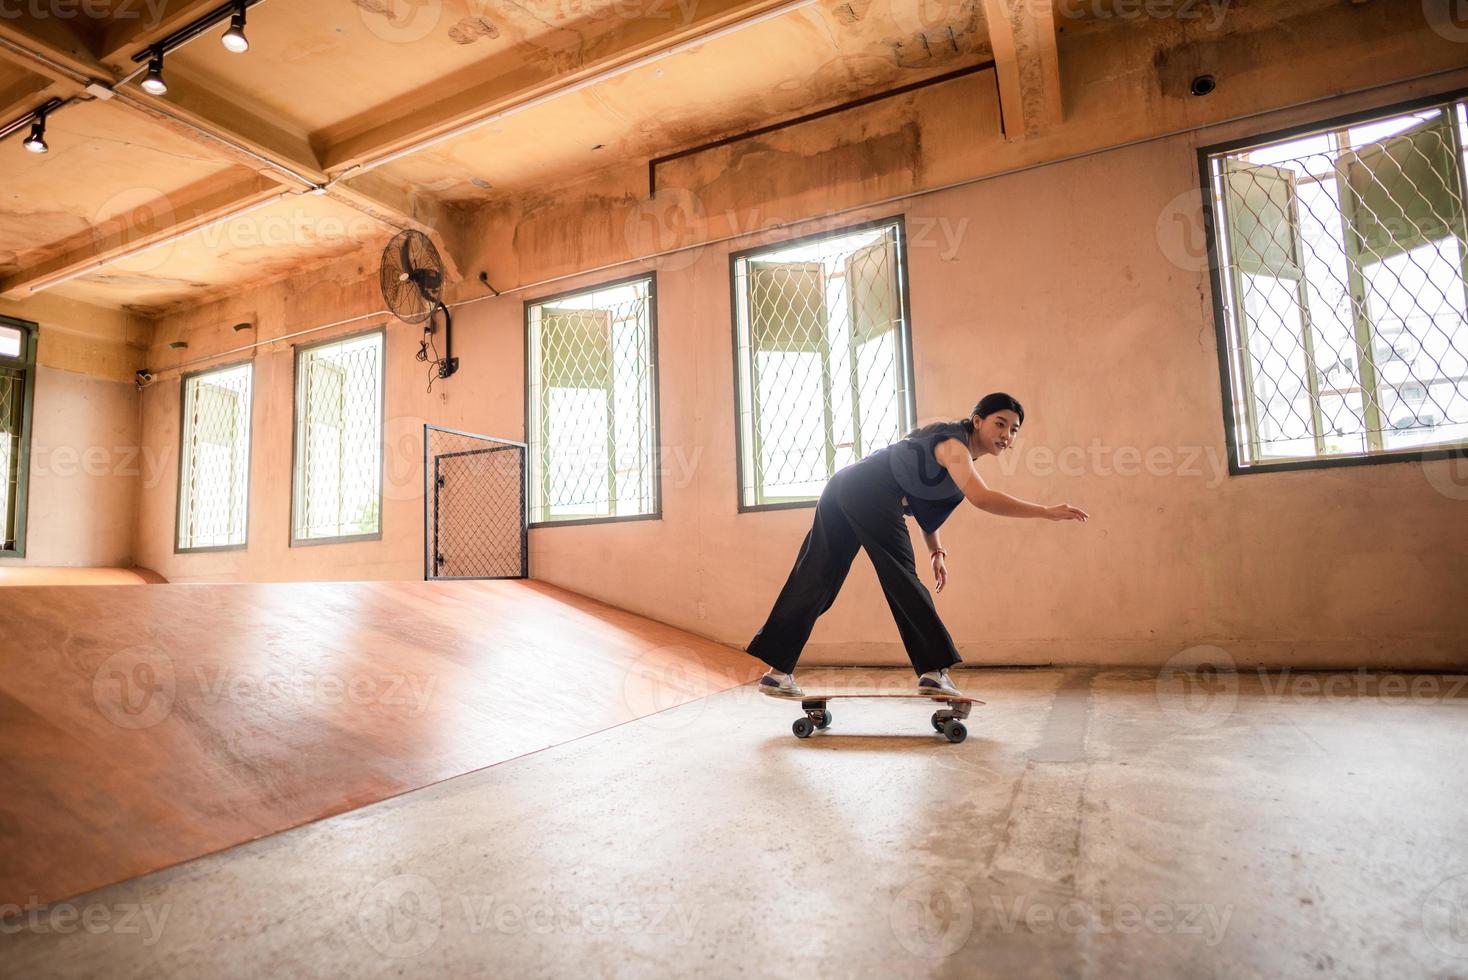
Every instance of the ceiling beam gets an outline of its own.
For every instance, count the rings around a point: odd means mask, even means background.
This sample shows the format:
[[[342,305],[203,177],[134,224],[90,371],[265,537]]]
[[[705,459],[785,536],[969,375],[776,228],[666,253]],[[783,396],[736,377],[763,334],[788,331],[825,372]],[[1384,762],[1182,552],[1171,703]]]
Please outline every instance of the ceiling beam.
[[[983,0],[995,64],[1006,138],[1012,140],[1037,136],[1059,123],[1063,114],[1053,5],[1045,0]]]
[[[326,145],[321,155],[325,169],[333,174],[374,166],[385,158],[401,155],[479,124],[499,114],[586,84],[596,77],[708,36],[801,4],[798,0],[700,0],[683,12],[691,17],[637,18],[610,44],[596,44],[597,53],[570,72],[550,58],[530,63],[510,73],[500,73],[476,83],[472,78],[459,83],[453,95],[407,110],[410,99],[400,101],[399,114],[385,122],[376,122],[382,111],[381,106],[365,118],[350,121],[320,135]],[[441,81],[433,87],[442,90]]]
[[[53,97],[64,97],[70,94],[69,86],[44,77],[32,75],[0,91],[0,126],[33,111]]]
[[[283,196],[285,192],[277,182],[258,174],[251,174],[234,183],[222,185],[210,180],[126,213],[112,216],[60,246],[59,252],[0,281],[0,297],[19,298],[133,256]]]
[[[350,183],[344,181],[331,184],[326,194],[397,230],[418,230],[431,240],[443,259],[450,282],[462,279],[464,251],[456,233],[457,225],[438,203],[410,193],[386,179],[368,173]]]
[[[305,136],[265,120],[260,112],[215,93],[186,72],[175,68],[170,70],[168,97],[153,97],[129,85],[119,87],[110,102],[185,137],[216,158],[251,169],[276,193],[309,191],[332,182],[318,163]],[[75,61],[67,50],[57,49],[46,40],[17,30],[0,18],[0,55],[39,75],[36,85],[18,90],[5,96],[21,107],[15,116],[29,110],[49,93],[64,97],[84,95],[87,81],[112,79],[112,72],[100,64]],[[449,217],[428,202],[414,199],[388,182],[360,179],[351,188],[338,184],[328,189],[328,194],[393,229],[414,228],[428,234],[444,257],[450,276],[458,278],[458,250],[438,229]],[[12,293],[37,280],[48,280],[72,265],[112,261],[126,243],[116,248],[67,250],[72,260],[55,259],[0,282],[0,294]],[[254,180],[221,190],[209,198],[210,221],[227,215],[232,192],[236,210],[255,206],[261,193]],[[178,17],[164,21],[149,38],[179,27],[189,11],[195,15],[216,4],[177,5]]]
[[[223,0],[136,0],[128,7],[129,17],[116,16],[110,24],[98,56],[99,60],[115,70],[119,78],[136,68],[132,56],[222,4]]]
[[[36,18],[21,21],[15,18],[0,16],[0,58],[55,81],[73,83],[79,91],[89,81],[101,80],[111,82],[113,73],[93,57],[89,46],[68,26],[68,22],[58,17]]]

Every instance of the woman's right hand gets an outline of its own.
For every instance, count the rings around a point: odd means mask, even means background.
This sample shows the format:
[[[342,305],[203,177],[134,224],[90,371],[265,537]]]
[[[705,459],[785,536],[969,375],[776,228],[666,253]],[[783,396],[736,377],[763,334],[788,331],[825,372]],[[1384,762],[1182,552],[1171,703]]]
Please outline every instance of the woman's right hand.
[[[1045,515],[1048,520],[1057,521],[1074,520],[1085,522],[1089,516],[1085,511],[1067,504],[1057,504],[1045,508]]]

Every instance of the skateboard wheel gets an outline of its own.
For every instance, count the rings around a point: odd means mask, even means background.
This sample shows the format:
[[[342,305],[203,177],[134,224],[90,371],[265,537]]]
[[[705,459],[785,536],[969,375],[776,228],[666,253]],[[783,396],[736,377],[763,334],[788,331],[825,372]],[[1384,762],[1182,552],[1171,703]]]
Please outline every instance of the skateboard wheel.
[[[807,738],[812,734],[814,727],[811,721],[806,718],[800,718],[795,721],[792,726],[793,733],[799,738]]]
[[[932,717],[931,720],[932,725],[935,732],[943,732],[944,722],[939,713],[935,712]]]
[[[944,724],[942,731],[949,742],[954,743],[961,743],[966,739],[967,733],[966,727],[960,722],[956,720],[950,720]]]
[[[822,730],[829,728],[832,722],[832,713],[827,709],[822,711],[822,716],[820,721],[815,722],[816,727]]]

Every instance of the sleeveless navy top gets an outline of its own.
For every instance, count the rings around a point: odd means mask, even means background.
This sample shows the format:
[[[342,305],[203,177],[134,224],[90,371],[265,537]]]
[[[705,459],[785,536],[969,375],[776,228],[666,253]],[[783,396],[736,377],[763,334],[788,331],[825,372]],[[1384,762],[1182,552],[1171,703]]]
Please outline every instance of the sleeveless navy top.
[[[931,432],[905,438],[871,454],[870,459],[885,454],[888,458],[893,475],[908,501],[903,513],[912,515],[925,533],[933,533],[943,524],[951,513],[965,498],[945,468],[936,460],[935,449],[940,442],[953,438],[968,446],[969,432],[961,421],[936,425]]]

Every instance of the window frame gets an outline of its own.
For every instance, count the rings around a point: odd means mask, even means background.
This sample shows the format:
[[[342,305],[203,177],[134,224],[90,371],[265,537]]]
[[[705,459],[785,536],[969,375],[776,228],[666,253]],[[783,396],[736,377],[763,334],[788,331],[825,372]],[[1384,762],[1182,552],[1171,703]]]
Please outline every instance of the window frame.
[[[257,377],[254,357],[249,357],[180,375],[179,402],[180,427],[179,436],[179,456],[174,513],[174,554],[217,553],[248,550],[248,546],[253,500],[251,491],[253,454],[254,420]],[[245,454],[246,488],[244,539],[242,544],[184,548],[179,546],[183,497],[183,478],[185,453],[184,442],[187,418],[187,386],[190,379],[238,367],[242,365],[249,365],[250,410],[248,414]]]
[[[386,323],[375,327],[343,334],[326,339],[293,346],[292,393],[292,416],[291,497],[290,520],[288,528],[289,548],[306,547],[382,540],[385,522],[384,502],[386,409],[387,403],[387,371],[388,349]],[[378,527],[376,531],[362,534],[314,538],[300,538],[296,537],[297,517],[297,499],[296,486],[300,450],[299,387],[302,356],[312,350],[346,342],[375,334],[381,336],[381,389],[379,403],[379,452],[377,497],[378,503]]]
[[[656,269],[608,281],[600,282],[525,301],[522,306],[523,326],[522,342],[523,348],[524,394],[522,424],[522,439],[526,447],[526,504],[527,530],[554,527],[571,527],[663,519],[662,469],[663,430],[660,407],[660,374],[658,336],[658,298]],[[536,448],[530,433],[532,372],[531,353],[532,307],[546,305],[570,297],[628,285],[640,281],[648,282],[647,302],[649,339],[648,344],[651,408],[654,429],[652,450],[653,458],[652,510],[648,513],[529,522],[528,516],[531,511],[533,494],[529,479],[532,468],[532,451]]]
[[[0,325],[19,330],[22,336],[21,354],[17,357],[0,356],[0,366],[18,371],[21,375],[24,386],[20,436],[18,442],[19,460],[17,471],[15,506],[14,548],[5,548],[0,536],[0,558],[25,558],[26,545],[32,429],[34,416],[34,393],[37,363],[39,328],[36,322],[0,315]]]
[[[813,508],[818,504],[819,495],[810,499],[746,504],[743,497],[745,482],[745,440],[740,416],[743,409],[740,355],[739,286],[737,271],[740,260],[817,241],[892,226],[896,228],[897,270],[901,324],[897,366],[905,385],[905,408],[912,424],[916,424],[916,385],[910,298],[910,281],[905,214],[898,214],[872,219],[779,241],[767,241],[759,245],[732,252],[728,255],[732,371],[736,467],[735,499],[737,514]]]
[[[1254,462],[1248,465],[1240,464],[1232,371],[1229,355],[1229,330],[1223,278],[1226,265],[1219,253],[1221,243],[1216,224],[1220,202],[1213,190],[1211,159],[1218,155],[1331,131],[1426,109],[1446,107],[1457,127],[1455,104],[1468,99],[1468,87],[1443,93],[1389,104],[1199,147],[1197,151],[1205,238],[1213,310],[1226,451],[1230,476],[1412,461],[1419,462],[1468,456],[1468,440],[1436,446],[1372,452],[1368,454]],[[1458,159],[1460,191],[1468,208],[1468,162]]]

